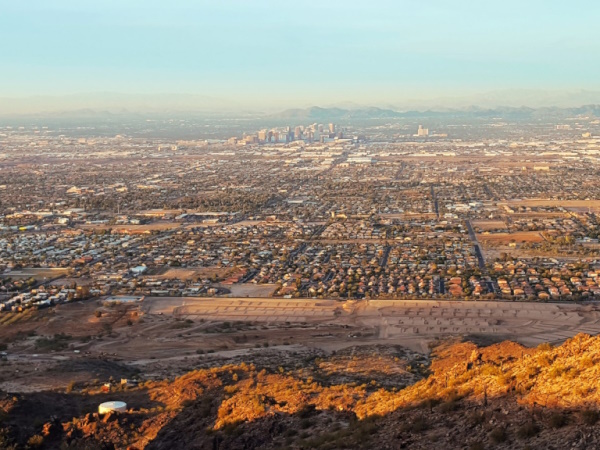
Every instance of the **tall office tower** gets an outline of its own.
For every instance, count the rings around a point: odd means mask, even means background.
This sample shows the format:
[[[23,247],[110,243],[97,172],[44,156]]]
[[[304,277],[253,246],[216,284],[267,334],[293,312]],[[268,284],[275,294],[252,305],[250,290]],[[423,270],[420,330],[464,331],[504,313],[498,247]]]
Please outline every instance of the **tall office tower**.
[[[429,132],[427,128],[423,128],[420,124],[417,132],[417,136],[428,136]]]
[[[288,143],[289,141],[289,134],[286,132],[282,132],[276,131],[274,134],[275,138],[275,142],[280,143]]]
[[[271,129],[267,134],[267,142],[271,143],[272,141],[273,143],[273,139],[274,133]]]
[[[265,129],[261,130],[260,130],[258,134],[258,139],[260,143],[264,143],[267,142],[267,130]]]
[[[335,133],[335,124],[331,123],[329,125],[329,132],[331,133]]]
[[[322,133],[324,129],[324,125],[323,124],[319,124],[318,126],[318,130],[321,134]]]
[[[302,128],[299,126],[298,126],[295,128],[294,135],[295,140],[301,140],[302,138]]]

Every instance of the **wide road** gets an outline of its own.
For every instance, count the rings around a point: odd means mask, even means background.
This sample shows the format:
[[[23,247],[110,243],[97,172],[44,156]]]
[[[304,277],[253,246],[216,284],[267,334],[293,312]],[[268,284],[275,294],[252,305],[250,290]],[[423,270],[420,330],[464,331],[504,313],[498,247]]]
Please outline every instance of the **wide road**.
[[[484,258],[479,244],[475,233],[472,227],[470,220],[466,220],[466,224],[469,236],[474,246],[475,254],[478,260],[479,268],[483,271],[485,271],[486,267]]]

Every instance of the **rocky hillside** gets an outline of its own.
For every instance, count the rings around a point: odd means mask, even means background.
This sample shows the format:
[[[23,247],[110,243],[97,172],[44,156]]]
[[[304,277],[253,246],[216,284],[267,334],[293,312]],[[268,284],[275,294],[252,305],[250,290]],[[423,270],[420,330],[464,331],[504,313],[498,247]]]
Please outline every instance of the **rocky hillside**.
[[[400,348],[379,347],[350,349],[328,357],[298,361],[292,365],[265,368],[243,363],[193,371],[174,380],[146,382],[134,388],[113,387],[110,393],[103,393],[94,383],[84,386],[69,386],[68,391],[35,393],[15,396],[4,393],[2,400],[0,448],[110,449],[114,448],[181,449],[334,449],[338,448],[429,449],[439,446],[448,449],[600,449],[600,433],[597,423],[600,404],[600,338],[579,335],[556,348],[546,345],[531,350],[510,342],[480,348],[469,342],[440,343],[433,349],[432,360]],[[128,413],[99,416],[94,412],[98,404],[109,399],[125,400],[131,409]]]

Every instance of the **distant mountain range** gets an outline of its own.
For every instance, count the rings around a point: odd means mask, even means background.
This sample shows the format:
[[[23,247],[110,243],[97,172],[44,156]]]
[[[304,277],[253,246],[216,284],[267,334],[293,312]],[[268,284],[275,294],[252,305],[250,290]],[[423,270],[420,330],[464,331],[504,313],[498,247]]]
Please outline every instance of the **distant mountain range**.
[[[600,117],[600,105],[586,105],[575,108],[567,108],[549,107],[537,108],[521,107],[517,108],[513,107],[482,108],[473,106],[468,108],[419,111],[415,110],[407,111],[398,111],[373,107],[346,109],[337,107],[325,108],[315,106],[303,109],[290,109],[269,116],[275,119],[324,122],[322,121],[359,120],[390,119],[399,118],[431,118],[440,117],[491,118],[495,117],[519,119],[530,119],[546,117],[562,117],[591,116]]]
[[[414,100],[374,102],[377,106],[366,105],[348,101],[324,106],[313,106],[309,103],[303,108],[288,109],[280,112],[272,105],[266,111],[259,105],[251,109],[239,101],[196,94],[127,94],[113,93],[79,94],[56,96],[35,96],[24,98],[0,98],[0,117],[44,117],[83,119],[113,119],[125,116],[144,118],[187,116],[220,117],[266,120],[280,120],[315,121],[319,122],[411,118],[460,117],[471,118],[500,117],[504,118],[525,119],[553,116],[562,117],[585,115],[600,116],[600,91],[577,91],[573,92],[530,90],[506,90],[463,96],[434,98],[425,100]]]

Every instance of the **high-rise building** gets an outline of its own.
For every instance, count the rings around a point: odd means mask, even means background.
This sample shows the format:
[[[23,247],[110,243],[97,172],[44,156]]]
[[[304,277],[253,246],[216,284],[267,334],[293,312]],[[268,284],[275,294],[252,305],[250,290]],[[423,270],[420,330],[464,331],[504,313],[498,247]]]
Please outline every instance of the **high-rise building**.
[[[288,132],[279,131],[275,131],[274,134],[274,139],[276,143],[287,143],[290,141],[289,136],[290,136]]]
[[[298,125],[295,129],[294,134],[294,139],[297,140],[301,140],[302,138],[302,128],[299,126]]]
[[[419,125],[417,133],[417,136],[419,136],[423,137],[428,136],[429,132],[427,128],[423,128],[423,126],[421,125]]]
[[[331,123],[329,125],[329,132],[331,133],[335,133],[335,124]]]

